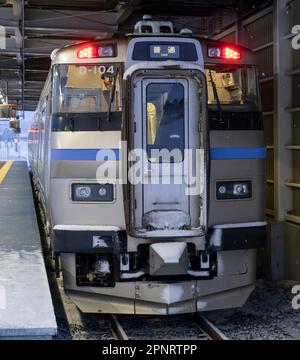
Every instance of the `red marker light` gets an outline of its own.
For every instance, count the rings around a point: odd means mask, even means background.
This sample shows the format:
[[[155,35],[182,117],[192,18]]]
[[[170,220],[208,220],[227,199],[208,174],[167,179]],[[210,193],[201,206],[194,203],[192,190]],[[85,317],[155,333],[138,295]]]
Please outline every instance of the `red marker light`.
[[[90,45],[80,48],[77,52],[77,57],[80,59],[104,58],[107,57],[115,57],[116,55],[115,47],[113,44],[107,45],[109,44],[105,44],[103,45],[99,45],[93,46],[95,45]]]
[[[77,52],[77,55],[79,59],[86,59],[98,57],[98,51],[97,47],[92,46],[88,46],[81,49]]]
[[[39,133],[39,130],[33,129],[29,128],[31,129],[28,129],[28,133]]]
[[[208,57],[213,58],[217,58],[229,60],[240,60],[241,58],[241,53],[237,48],[233,48],[228,46],[224,47],[208,47]]]
[[[242,57],[241,56],[240,52],[236,50],[229,47],[225,47],[223,51],[224,55],[225,60],[226,59],[238,60]]]

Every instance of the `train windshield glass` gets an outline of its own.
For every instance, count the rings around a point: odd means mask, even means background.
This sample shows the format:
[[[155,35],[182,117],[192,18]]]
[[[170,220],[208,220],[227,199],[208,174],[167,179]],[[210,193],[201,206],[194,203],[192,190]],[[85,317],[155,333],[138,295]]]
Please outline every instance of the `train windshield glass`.
[[[222,65],[215,65],[207,67],[206,71],[208,94],[208,104],[211,109],[217,108],[218,100],[223,110],[234,111],[258,111],[258,97],[255,67],[225,67],[223,63]]]
[[[53,113],[99,113],[106,114],[108,111],[113,112],[117,112],[121,111],[121,96],[120,73],[116,65],[107,64],[103,65],[94,64],[90,65],[82,65],[72,64],[68,65],[60,64],[55,67],[53,75],[54,79],[53,100]]]

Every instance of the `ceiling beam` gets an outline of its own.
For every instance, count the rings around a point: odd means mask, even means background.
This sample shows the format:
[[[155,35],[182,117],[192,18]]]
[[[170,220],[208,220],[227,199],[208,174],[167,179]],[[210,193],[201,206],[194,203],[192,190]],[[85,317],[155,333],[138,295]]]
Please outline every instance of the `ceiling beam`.
[[[82,32],[87,31],[88,33],[115,32],[117,29],[116,20],[117,14],[113,12],[87,11],[75,11],[68,10],[57,12],[57,11],[41,9],[31,9],[26,8],[25,17],[25,30],[33,30],[40,31],[38,29],[60,31],[69,31]],[[17,28],[19,24],[18,20],[13,13],[13,8],[9,7],[1,7],[0,9],[1,25],[10,28]]]
[[[115,7],[118,2],[117,0],[83,0],[85,1],[79,0],[50,0],[52,1],[46,0],[27,0],[27,7],[36,8],[52,9],[67,10],[69,9],[81,11],[84,10],[111,10]]]
[[[44,73],[46,74],[50,71],[47,69],[30,69],[26,68],[25,71],[29,73]],[[0,71],[12,71],[10,72],[20,71],[20,68],[18,67],[4,67],[0,65]]]
[[[118,25],[120,25],[124,24],[127,20],[137,8],[140,5],[141,1],[142,0],[130,0],[129,3],[126,4],[122,3],[118,4],[115,9],[117,12],[116,21]]]

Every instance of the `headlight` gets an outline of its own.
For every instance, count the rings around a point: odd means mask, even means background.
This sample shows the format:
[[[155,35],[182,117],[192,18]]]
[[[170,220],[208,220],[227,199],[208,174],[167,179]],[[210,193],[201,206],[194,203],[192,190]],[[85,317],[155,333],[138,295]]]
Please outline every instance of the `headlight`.
[[[85,199],[90,197],[91,195],[91,188],[88,186],[79,186],[75,188],[75,192],[76,198],[81,199]]]
[[[72,201],[99,202],[113,202],[114,198],[113,184],[72,184],[71,187],[72,197]]]
[[[101,187],[98,192],[99,196],[104,197],[102,196],[106,196],[107,192],[108,191],[104,188],[106,187]]]
[[[216,194],[217,200],[232,199],[240,199],[251,198],[252,194],[252,185],[251,181],[225,181],[223,182],[217,182],[216,185]]]
[[[238,183],[240,184],[234,184],[233,187],[233,195],[235,196],[239,196],[248,195],[249,193],[249,188],[248,184],[242,183]]]

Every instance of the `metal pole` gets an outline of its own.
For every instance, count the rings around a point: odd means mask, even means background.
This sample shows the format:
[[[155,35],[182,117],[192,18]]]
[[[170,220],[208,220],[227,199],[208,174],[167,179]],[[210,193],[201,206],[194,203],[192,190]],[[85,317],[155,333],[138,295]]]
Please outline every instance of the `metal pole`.
[[[290,42],[285,37],[289,24],[286,9],[287,0],[279,0],[274,3],[274,141],[275,149],[274,153],[275,191],[274,197],[275,207],[275,220],[280,221],[285,221],[286,214],[292,212],[293,206],[292,191],[285,185],[285,181],[288,181],[293,178],[293,165],[292,152],[286,149],[286,145],[292,144],[292,114],[286,111],[287,108],[292,106],[292,84],[291,77],[286,74],[292,67],[292,50]]]
[[[8,81],[6,81],[6,102],[8,105]]]
[[[243,4],[243,0],[241,0],[237,3],[236,14],[236,23],[235,40],[236,44],[240,44],[241,42],[242,21],[242,14]]]
[[[25,106],[24,102],[24,98],[25,80],[25,58],[24,53],[25,53],[24,49],[25,43],[24,45],[25,39],[24,41],[25,33],[25,0],[22,0],[22,25],[21,29],[22,39],[22,47],[21,51],[22,55],[22,106],[23,120],[24,118],[24,106]]]

